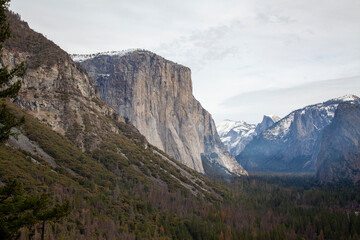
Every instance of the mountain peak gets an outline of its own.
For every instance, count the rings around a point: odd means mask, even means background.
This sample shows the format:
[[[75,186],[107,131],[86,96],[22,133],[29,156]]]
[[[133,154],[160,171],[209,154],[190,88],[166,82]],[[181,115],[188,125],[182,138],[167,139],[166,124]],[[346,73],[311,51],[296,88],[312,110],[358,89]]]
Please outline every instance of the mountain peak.
[[[274,123],[278,122],[281,118],[277,116],[273,115],[264,115],[263,118],[262,122],[258,124],[255,130],[257,134],[258,135],[262,133],[265,130],[271,127]]]
[[[263,122],[266,118],[270,118],[274,123],[279,121],[281,118],[279,116],[273,115],[264,115],[263,118]]]
[[[329,100],[331,101],[338,101],[349,102],[359,100],[359,97],[353,94],[349,94],[336,98]]]
[[[229,149],[231,153],[235,156],[237,156],[255,136],[259,135],[263,131],[271,126],[276,122],[280,120],[280,117],[273,115],[264,115],[262,122],[258,124],[250,124],[243,121],[235,121],[227,119],[217,125],[217,130],[222,141]]]

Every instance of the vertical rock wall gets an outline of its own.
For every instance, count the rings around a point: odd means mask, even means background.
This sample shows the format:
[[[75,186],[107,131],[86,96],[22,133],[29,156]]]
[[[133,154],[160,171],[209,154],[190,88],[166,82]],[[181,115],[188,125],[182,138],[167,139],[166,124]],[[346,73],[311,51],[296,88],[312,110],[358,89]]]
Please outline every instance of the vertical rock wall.
[[[147,139],[150,143],[158,147],[183,163],[199,172],[204,173],[203,160],[217,163],[226,168],[227,171],[238,175],[247,174],[242,168],[226,150],[219,137],[213,120],[211,116],[192,95],[191,69],[167,60],[153,53],[146,51],[138,50],[120,55],[100,55],[86,60],[81,63],[86,69],[90,77],[94,79],[99,88],[102,99],[130,121]]]

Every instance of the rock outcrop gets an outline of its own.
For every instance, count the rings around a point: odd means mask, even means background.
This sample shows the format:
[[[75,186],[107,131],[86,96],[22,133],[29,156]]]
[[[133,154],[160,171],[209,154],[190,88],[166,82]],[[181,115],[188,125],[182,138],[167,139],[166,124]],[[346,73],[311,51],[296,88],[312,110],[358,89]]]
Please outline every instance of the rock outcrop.
[[[329,125],[334,117],[335,111],[338,105],[343,102],[347,102],[359,104],[360,102],[359,98],[353,95],[349,95],[339,98],[330,100],[326,102],[313,105],[294,111],[254,138],[236,158],[243,165],[246,170],[255,171],[292,172],[314,172],[316,169],[316,161],[320,148],[322,132],[325,126]]]
[[[83,58],[77,55],[76,59],[82,59],[81,63],[100,90],[101,99],[114,108],[140,131],[150,143],[156,146],[191,168],[199,172],[204,173],[203,161],[207,161],[214,166],[219,164],[225,168],[225,172],[240,175],[247,174],[243,169],[228,152],[218,136],[214,122],[211,116],[192,95],[191,71],[187,67],[174,63],[148,51],[142,50],[136,50],[127,52],[97,54]]]
[[[280,120],[281,118],[277,116],[272,115],[270,116],[264,115],[263,118],[262,122],[257,125],[255,131],[257,136],[258,135],[262,133],[262,132],[270,127]]]
[[[338,106],[332,123],[324,128],[324,130],[319,154],[317,160],[317,176],[320,181],[324,183],[329,182],[334,182],[347,180],[360,185],[360,105],[349,104],[347,103],[343,103]]]
[[[26,72],[24,76],[21,80],[22,86],[16,101],[18,105],[27,110],[34,116],[62,135],[66,135],[75,142],[81,149],[86,150],[97,148],[99,143],[96,136],[103,133],[105,129],[111,132],[117,132],[118,128],[114,125],[109,123],[109,121],[105,124],[102,120],[103,117],[108,116],[119,122],[124,122],[124,118],[98,98],[95,88],[83,68],[73,61],[69,55],[54,43],[47,39],[41,34],[37,33],[30,29],[27,23],[20,20],[19,16],[9,12],[8,19],[11,30],[11,37],[5,42],[3,52],[2,64],[11,68],[16,64],[21,62],[25,62]],[[92,131],[84,131],[91,127]]]

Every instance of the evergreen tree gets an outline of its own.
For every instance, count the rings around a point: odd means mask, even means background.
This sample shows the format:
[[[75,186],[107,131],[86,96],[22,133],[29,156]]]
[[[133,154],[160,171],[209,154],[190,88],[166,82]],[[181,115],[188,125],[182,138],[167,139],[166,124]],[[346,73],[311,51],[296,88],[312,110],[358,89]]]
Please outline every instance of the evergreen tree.
[[[59,221],[70,213],[70,206],[68,201],[63,204],[55,204],[54,207],[49,208],[50,203],[48,195],[44,194],[36,195],[26,195],[20,184],[17,180],[13,180],[4,186],[0,188],[0,239],[17,239],[20,235],[19,231],[22,227],[26,227],[31,230],[30,233],[30,238],[34,231],[34,225],[38,223],[42,223],[42,231],[41,238],[44,239],[45,233],[45,223],[49,221]]]
[[[6,39],[10,37],[10,30],[8,22],[7,24],[6,13],[10,0],[0,0],[0,101],[0,142],[6,141],[11,134],[11,129],[23,123],[24,119],[16,119],[14,115],[10,113],[6,106],[3,98],[12,98],[16,96],[20,90],[21,84],[20,79],[14,83],[10,83],[15,77],[20,77],[24,75],[24,64],[22,63],[17,65],[9,71],[7,67],[8,66],[4,66],[1,53],[3,48],[3,44]]]

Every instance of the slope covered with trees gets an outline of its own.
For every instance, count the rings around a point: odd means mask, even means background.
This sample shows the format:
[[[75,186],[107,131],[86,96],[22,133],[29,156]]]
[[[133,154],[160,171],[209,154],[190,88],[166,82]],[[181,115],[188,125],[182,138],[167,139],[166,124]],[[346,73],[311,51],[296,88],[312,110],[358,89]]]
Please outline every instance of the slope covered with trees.
[[[214,192],[203,197],[186,188],[176,179],[167,173],[178,174],[178,170],[172,168],[159,156],[152,153],[153,148],[139,149],[135,142],[129,141],[129,148],[125,147],[126,138],[122,136],[124,153],[128,159],[117,156],[108,149],[99,150],[94,153],[84,153],[73,145],[69,140],[56,133],[13,105],[19,116],[25,114],[24,135],[55,159],[58,166],[54,168],[41,157],[40,152],[34,154],[9,146],[1,145],[0,150],[0,174],[2,183],[15,178],[22,182],[26,191],[30,193],[38,193],[45,192],[52,196],[52,201],[62,203],[68,199],[71,207],[70,217],[60,223],[51,223],[46,226],[46,238],[53,239],[69,238],[84,239],[133,239],[137,238],[194,239],[339,239],[357,239],[360,235],[360,218],[357,214],[360,210],[360,189],[350,184],[321,186],[316,184],[315,178],[307,175],[298,177],[282,176],[254,176],[215,184],[205,179],[201,186],[212,186]],[[35,239],[40,237],[40,231],[36,230]]]
[[[215,182],[207,179],[173,159],[150,144],[133,126],[128,124],[102,101],[97,98],[95,89],[90,85],[85,72],[71,60],[65,52],[42,36],[33,32],[15,15],[9,12],[14,36],[6,44],[6,61],[12,63],[25,60],[26,74],[20,79],[23,84],[18,101],[14,104],[9,99],[4,102],[11,113],[18,119],[24,116],[24,124],[13,129],[13,134],[5,144],[0,144],[0,185],[10,183],[16,178],[22,185],[26,194],[40,196],[45,193],[49,196],[50,208],[69,202],[70,214],[60,223],[55,221],[46,223],[44,232],[40,223],[35,225],[33,239],[41,239],[41,232],[45,233],[44,239],[358,239],[360,235],[360,189],[349,184],[319,186],[312,177],[258,176],[236,179],[229,182]],[[21,229],[21,239],[27,239],[32,233],[32,227],[26,226]],[[0,209],[2,215],[6,209]]]

